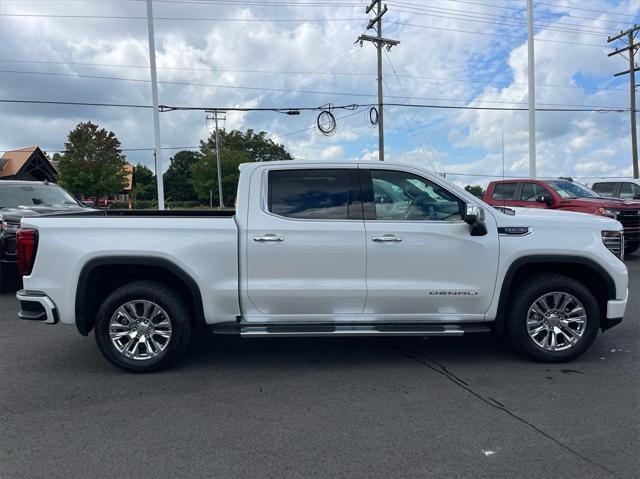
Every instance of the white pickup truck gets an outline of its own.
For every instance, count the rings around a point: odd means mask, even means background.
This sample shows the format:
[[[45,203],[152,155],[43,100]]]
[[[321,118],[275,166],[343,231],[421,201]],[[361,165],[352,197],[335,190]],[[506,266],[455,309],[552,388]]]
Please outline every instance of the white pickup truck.
[[[621,260],[624,246],[621,223],[608,218],[569,212],[495,209],[442,178],[415,167],[384,162],[336,162],[284,161],[242,165],[235,212],[179,211],[104,211],[25,218],[17,235],[19,267],[24,277],[24,289],[18,292],[21,319],[75,325],[83,336],[93,332],[101,352],[115,365],[135,373],[161,369],[182,356],[195,329],[205,327],[213,332],[254,337],[303,336],[441,336],[496,331],[509,339],[518,351],[533,359],[554,362],[572,360],[590,347],[600,329],[605,330],[622,321],[628,297],[627,269]]]

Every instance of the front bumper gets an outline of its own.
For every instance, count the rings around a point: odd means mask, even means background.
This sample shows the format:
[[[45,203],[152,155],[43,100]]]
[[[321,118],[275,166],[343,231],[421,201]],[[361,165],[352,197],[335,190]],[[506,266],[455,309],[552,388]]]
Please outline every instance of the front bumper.
[[[56,307],[53,301],[43,292],[26,290],[22,289],[16,293],[16,298],[20,301],[21,309],[17,316],[21,319],[42,322],[48,324],[56,324],[58,321],[58,315]]]
[[[618,324],[622,321],[626,308],[629,293],[627,288],[624,299],[620,300],[608,300],[607,305],[606,317],[602,319],[601,328],[604,331],[609,329]]]
[[[624,316],[625,311],[628,300],[628,295],[629,293],[627,288],[624,299],[620,300],[616,299],[617,300],[609,300],[607,304],[607,311],[606,318],[620,318]]]

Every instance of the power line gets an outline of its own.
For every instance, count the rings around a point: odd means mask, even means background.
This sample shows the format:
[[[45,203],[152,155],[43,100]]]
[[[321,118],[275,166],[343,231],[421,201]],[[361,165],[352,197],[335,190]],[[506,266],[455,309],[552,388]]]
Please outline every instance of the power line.
[[[276,18],[209,18],[201,17],[197,18],[189,17],[158,17],[154,16],[154,20],[185,21],[205,21],[228,22],[286,22],[291,23],[314,22],[318,22],[322,23],[333,22],[361,21],[361,19],[355,18],[318,18],[304,19],[294,18],[290,19]],[[86,19],[146,20],[147,16],[130,16],[108,15],[81,15],[59,14],[34,14],[0,13],[0,17],[12,17],[53,18]]]
[[[351,71],[347,72],[335,71],[300,71],[262,70],[215,68],[173,67],[164,67],[158,66],[157,70],[184,71],[198,71],[215,73],[219,72],[242,73],[249,73],[283,75],[302,75],[306,76],[311,75],[319,76],[324,75],[347,76],[375,76],[375,73],[367,73],[359,71]],[[0,63],[37,64],[50,65],[75,66],[142,69],[149,70],[149,66],[98,63],[32,60],[0,59]],[[523,83],[504,81],[497,81],[483,80],[472,78],[468,79],[436,77],[421,75],[416,75],[398,74],[402,78],[438,81],[493,84],[502,85],[527,85],[527,83]],[[622,88],[613,88],[586,86],[539,83],[536,87],[577,89],[586,90],[621,91],[627,91]],[[64,74],[71,76],[77,76],[80,74]],[[357,64],[354,69],[359,69]],[[48,72],[36,72],[39,73],[50,73]],[[58,72],[50,72],[54,74]]]
[[[280,135],[276,135],[271,138],[282,138],[298,134],[304,132],[312,130],[316,128],[316,123],[314,122],[312,126],[299,130],[291,132],[288,132]],[[336,118],[337,121],[353,116],[360,113],[360,111],[355,111],[353,112],[352,112]]]
[[[638,15],[620,13],[608,11],[597,10],[566,5],[556,4],[548,2],[544,2],[536,1],[535,4],[540,5],[550,6],[558,8],[564,8],[572,10],[577,10],[591,12],[595,13],[612,15],[630,17],[635,19]],[[523,0],[516,0],[519,1],[525,1]]]
[[[526,40],[526,37],[498,33],[494,33],[474,31],[437,27],[403,22],[391,21],[387,21],[387,23],[417,28],[460,33],[472,34],[516,39],[522,41]],[[544,39],[536,37],[535,41],[563,44],[594,47],[604,48],[604,45],[576,42],[563,41],[559,40]]]
[[[160,105],[161,111],[194,111],[221,110],[243,112],[269,112],[286,113],[290,111],[324,111],[327,106],[309,107],[277,108],[237,107],[194,106],[176,106]],[[516,111],[527,111],[530,109],[523,107],[487,107],[463,105],[447,105],[404,103],[384,103],[385,106],[396,107],[442,109],[457,110]],[[154,108],[150,105],[80,102],[35,100],[11,99],[0,99],[0,103],[31,104],[38,104],[83,106],[141,108]],[[621,113],[630,112],[629,108],[613,107],[578,107],[576,108],[536,108],[536,111],[549,112],[589,112],[608,113],[612,112]],[[362,108],[369,108],[378,104],[374,103],[364,103],[332,106],[332,109],[355,110]]]
[[[326,18],[304,19],[286,19],[254,18],[250,19],[230,18],[214,18],[166,17],[154,17],[154,20],[183,21],[206,21],[229,22],[282,22],[295,23],[314,22],[327,23],[345,21],[361,21],[360,19],[352,18]],[[14,14],[0,13],[0,17],[20,17],[53,18],[90,19],[114,19],[137,20],[146,20],[146,17],[140,16],[110,16],[88,15],[59,15],[37,14]],[[513,38],[519,40],[525,40],[525,38],[513,35],[463,30],[414,24],[394,21],[387,21],[387,23],[405,26],[443,31],[509,38]],[[602,48],[602,45],[586,43],[536,38],[535,41],[574,45],[597,47]]]
[[[406,91],[399,77],[391,60],[389,55],[385,52],[387,60],[403,93],[406,95]],[[424,132],[421,128],[420,131],[426,143],[433,158],[433,162],[434,170],[438,162],[430,142],[424,133]],[[401,109],[400,111],[403,117],[407,126],[413,134],[413,129],[412,129],[404,116],[404,114]],[[413,117],[416,124],[419,125],[419,122],[417,117],[412,110],[411,112]],[[390,90],[389,86],[386,87]]]
[[[457,19],[467,21],[490,24],[505,25],[522,26],[526,25],[526,20],[510,16],[502,16],[472,11],[470,12],[438,7],[421,8],[415,7],[404,7],[411,10],[394,10],[403,13],[410,13],[414,15],[451,19]],[[537,26],[553,31],[576,33],[580,33],[592,35],[607,35],[607,30],[597,31],[595,27],[576,29],[566,28],[569,26],[585,27],[582,25],[572,23],[568,24],[546,20],[553,23],[543,23],[537,22]],[[440,14],[438,16],[431,11]]]
[[[564,12],[560,13],[544,11],[539,11],[538,15],[542,14],[549,16],[566,16],[572,18],[576,18],[604,23],[609,23],[615,25],[622,25],[624,20],[619,20],[617,21],[598,18],[575,15],[570,12]],[[502,5],[474,2],[466,0],[442,0],[458,4],[473,5],[498,9],[503,10],[509,10],[522,13],[526,11],[522,8],[514,7],[506,5]],[[418,8],[424,5],[422,4],[407,2],[400,2],[396,0],[393,0],[393,4],[404,4]],[[621,15],[636,18],[638,15],[633,15],[608,12],[602,12],[598,11],[597,13],[604,13],[616,15]],[[570,7],[566,5],[553,5],[559,8],[566,8],[571,9],[576,7]],[[534,2],[534,6],[542,4],[539,2]],[[518,0],[524,2],[525,0]]]
[[[299,93],[313,95],[353,96],[364,97],[371,97],[372,95],[354,92],[335,92],[308,90],[298,90],[281,88],[257,87],[242,85],[235,85],[215,84],[181,81],[158,81],[159,84],[207,87],[211,87],[225,89],[231,89],[283,93]],[[96,79],[116,81],[126,81],[146,83],[150,83],[150,80],[144,79],[125,78],[99,75],[88,75],[60,73],[27,71],[5,70],[0,70],[0,73],[17,74],[37,75],[70,77],[90,79]]]
[[[429,157],[428,156],[426,150],[417,136],[414,129],[411,124],[407,119],[402,109],[399,109],[400,114],[409,132],[413,138],[415,146],[421,151],[425,158]],[[434,154],[430,144],[431,153],[433,160],[432,164],[432,168],[434,171],[436,170],[435,165],[437,161]],[[395,98],[387,82],[383,79],[384,84],[387,89],[389,93],[388,94],[391,98]]]
[[[620,54],[624,57],[626,51],[628,58],[629,65],[628,70],[614,74],[615,77],[629,74],[630,104],[630,117],[632,152],[632,165],[634,178],[640,178],[640,169],[638,161],[637,135],[636,120],[636,92],[635,73],[640,70],[635,61],[635,54],[640,47],[640,43],[636,43],[635,39],[637,34],[640,29],[640,25],[634,25],[634,27],[608,38],[607,42],[609,43],[620,39],[626,37],[627,43],[625,47],[619,48],[608,54],[609,57]]]
[[[279,93],[299,93],[313,95],[325,95],[355,97],[373,97],[377,95],[365,93],[351,92],[339,92],[308,90],[299,90],[280,88],[257,87],[242,85],[232,85],[203,83],[180,81],[158,81],[161,84],[208,87],[256,91],[263,91]],[[76,78],[109,80],[114,81],[127,81],[143,83],[149,83],[151,80],[107,76],[99,75],[88,75],[64,73],[41,72],[9,70],[0,70],[0,73],[51,76],[71,77]],[[526,102],[522,102],[499,100],[485,100],[446,98],[423,97],[417,96],[397,96],[400,98],[411,100],[443,101],[485,103],[500,104],[526,104]],[[541,105],[556,106],[584,107],[588,106],[596,108],[612,108],[614,107],[599,105],[580,105],[572,104],[540,103]]]

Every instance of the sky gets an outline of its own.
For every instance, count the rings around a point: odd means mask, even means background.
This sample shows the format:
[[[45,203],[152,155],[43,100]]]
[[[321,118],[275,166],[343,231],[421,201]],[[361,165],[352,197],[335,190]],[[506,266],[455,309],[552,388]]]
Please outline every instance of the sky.
[[[153,7],[160,104],[175,106],[288,108],[376,103],[376,52],[372,44],[357,45],[355,40],[366,31],[369,15],[365,13],[366,1],[353,0],[154,0]],[[0,99],[145,105],[152,104],[145,0],[0,0]],[[383,22],[383,36],[402,42],[383,54],[384,102],[463,107],[527,108],[528,98],[527,21],[525,0],[389,0]],[[614,78],[614,73],[628,69],[628,61],[620,55],[607,56],[621,41],[607,43],[607,37],[640,22],[640,0],[546,0],[534,3],[536,102],[539,109],[629,109],[629,76]],[[528,175],[528,111],[389,107],[385,107],[385,160],[423,166],[461,184],[486,184],[492,177]],[[536,126],[537,170],[539,176],[571,176],[588,181],[588,177],[632,175],[629,112],[538,111]],[[128,161],[154,167],[152,109],[146,108],[5,103],[0,103],[0,152],[36,144],[50,153],[63,149],[68,132],[79,122],[90,120],[117,134]],[[332,110],[338,122],[333,136],[324,136],[316,126],[317,111],[290,116],[274,112],[227,112],[224,128],[262,130],[297,158],[313,160],[378,159],[378,129],[369,122],[369,106],[353,110]],[[181,149],[196,149],[212,128],[203,111],[173,111],[160,114],[163,169],[167,168],[171,156]]]

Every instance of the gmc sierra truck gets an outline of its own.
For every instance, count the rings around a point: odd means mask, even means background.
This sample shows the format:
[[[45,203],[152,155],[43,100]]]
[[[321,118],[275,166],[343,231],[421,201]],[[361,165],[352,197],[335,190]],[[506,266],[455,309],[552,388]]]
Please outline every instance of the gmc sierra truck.
[[[25,288],[17,293],[21,319],[74,325],[85,337],[93,330],[99,349],[112,364],[131,372],[161,370],[184,354],[193,332],[205,327],[215,333],[255,337],[309,336],[451,336],[494,331],[509,339],[518,351],[535,360],[556,362],[574,359],[590,347],[599,330],[607,330],[622,320],[628,297],[628,272],[621,258],[624,253],[623,227],[617,220],[580,213],[524,209],[495,209],[458,187],[419,168],[385,162],[342,162],[279,161],[242,164],[235,212],[199,211],[103,211],[24,218],[17,234],[18,260]]]

